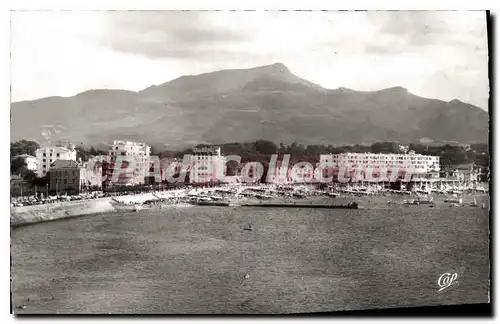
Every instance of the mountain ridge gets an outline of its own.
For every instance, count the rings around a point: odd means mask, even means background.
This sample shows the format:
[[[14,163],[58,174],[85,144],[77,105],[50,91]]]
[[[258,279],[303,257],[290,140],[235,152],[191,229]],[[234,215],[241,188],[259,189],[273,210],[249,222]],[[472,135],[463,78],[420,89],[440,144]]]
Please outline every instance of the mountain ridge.
[[[416,96],[403,87],[396,86],[376,91],[359,91],[345,88],[327,89],[295,75],[282,63],[278,63],[247,69],[230,69],[180,77],[173,80],[136,91],[117,89],[91,89],[70,97],[49,97],[11,103],[11,136],[13,140],[24,138],[44,142],[63,138],[78,142],[107,142],[124,136],[157,144],[163,142],[168,145],[179,145],[209,140],[214,142],[239,141],[251,141],[261,138],[275,141],[290,142],[297,141],[305,144],[324,143],[332,144],[369,142],[391,140],[403,142],[414,142],[426,136],[438,142],[486,142],[488,137],[488,114],[479,107],[454,99],[448,102]],[[57,131],[50,129],[50,125],[57,127]]]

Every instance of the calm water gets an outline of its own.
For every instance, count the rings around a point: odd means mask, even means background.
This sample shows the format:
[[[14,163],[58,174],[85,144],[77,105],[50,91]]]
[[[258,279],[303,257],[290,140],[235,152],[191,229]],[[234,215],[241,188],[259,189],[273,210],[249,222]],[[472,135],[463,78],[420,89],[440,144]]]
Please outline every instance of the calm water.
[[[13,306],[26,305],[26,309],[14,311],[18,313],[260,313],[283,313],[488,302],[489,282],[488,211],[477,208],[410,208],[363,210],[279,209],[205,207],[170,208],[161,212],[122,213],[77,218],[38,224],[12,230],[12,278]],[[444,272],[458,272],[458,283],[438,293],[438,279]],[[242,230],[251,222],[254,231]]]

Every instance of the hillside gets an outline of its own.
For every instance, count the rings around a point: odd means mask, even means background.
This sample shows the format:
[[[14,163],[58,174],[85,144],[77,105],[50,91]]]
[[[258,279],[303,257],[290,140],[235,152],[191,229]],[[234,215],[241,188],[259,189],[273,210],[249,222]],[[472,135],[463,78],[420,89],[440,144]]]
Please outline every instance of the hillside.
[[[488,137],[488,114],[478,107],[455,100],[449,102],[418,97],[399,87],[370,92],[357,91],[344,88],[329,90],[296,76],[282,63],[241,70],[226,70],[191,76],[184,76],[166,83],[135,92],[123,90],[90,90],[69,98],[51,97],[30,101],[11,103],[11,140],[27,139],[40,141],[68,139],[78,143],[82,142],[96,144],[123,138],[146,141],[151,144],[179,147],[201,142],[219,143],[263,139],[288,143],[295,141],[307,144],[336,144],[384,141],[416,142],[425,137],[440,142],[485,143]]]

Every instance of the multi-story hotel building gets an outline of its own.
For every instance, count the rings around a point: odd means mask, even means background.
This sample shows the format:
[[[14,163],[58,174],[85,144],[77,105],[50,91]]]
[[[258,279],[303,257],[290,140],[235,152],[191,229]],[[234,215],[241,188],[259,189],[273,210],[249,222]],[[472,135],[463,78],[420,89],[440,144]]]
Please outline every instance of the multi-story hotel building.
[[[348,171],[355,170],[376,170],[387,169],[393,172],[410,172],[413,174],[421,174],[440,171],[440,160],[439,156],[434,156],[415,154],[412,150],[407,154],[385,154],[363,153],[345,153],[333,155],[321,155],[319,166],[331,169],[347,169]]]
[[[57,160],[69,160],[76,161],[76,153],[75,146],[71,144],[67,147],[61,145],[44,147],[37,149],[35,154],[37,162],[37,167],[36,172],[38,177],[44,177],[50,169],[52,164]]]
[[[190,167],[191,165],[190,178],[190,182],[197,183],[205,183],[209,182],[214,181],[218,178],[218,172],[220,172],[222,158],[220,146],[208,145],[199,145],[193,149],[193,152],[191,156]]]
[[[109,151],[110,165],[108,178],[112,184],[128,185],[145,184],[145,178],[149,169],[151,147],[144,143],[120,140],[115,140]]]

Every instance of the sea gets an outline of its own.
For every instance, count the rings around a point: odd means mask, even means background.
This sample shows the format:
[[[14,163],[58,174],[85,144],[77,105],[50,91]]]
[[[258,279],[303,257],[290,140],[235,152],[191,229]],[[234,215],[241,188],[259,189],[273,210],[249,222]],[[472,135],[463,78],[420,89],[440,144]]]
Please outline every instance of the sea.
[[[13,312],[20,314],[285,314],[418,306],[489,303],[489,209],[468,207],[454,208],[444,204],[431,208],[427,206],[401,207],[380,204],[378,208],[353,210],[301,208],[223,207],[192,206],[86,216],[19,227],[11,230],[11,289]]]

